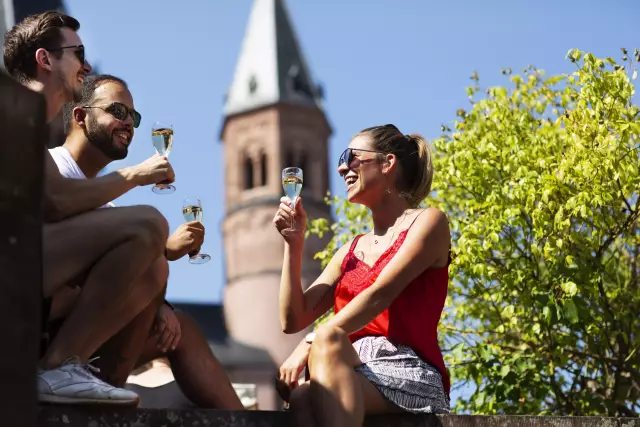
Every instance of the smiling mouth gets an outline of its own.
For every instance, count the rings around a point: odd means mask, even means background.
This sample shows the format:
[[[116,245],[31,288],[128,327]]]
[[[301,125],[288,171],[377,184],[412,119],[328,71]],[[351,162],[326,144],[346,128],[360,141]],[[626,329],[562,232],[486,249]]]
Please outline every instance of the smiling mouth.
[[[350,177],[345,178],[345,182],[347,186],[347,190],[349,190],[357,181],[357,177],[353,176],[348,176]]]
[[[128,147],[130,143],[130,135],[127,133],[122,132],[118,132],[113,135],[117,138],[117,139],[123,146]]]

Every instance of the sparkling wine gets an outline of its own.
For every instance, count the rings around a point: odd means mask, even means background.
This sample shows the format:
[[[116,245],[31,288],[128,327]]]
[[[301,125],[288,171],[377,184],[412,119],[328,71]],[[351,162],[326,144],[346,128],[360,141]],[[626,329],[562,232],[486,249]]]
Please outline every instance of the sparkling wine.
[[[303,183],[303,179],[298,176],[284,176],[283,179],[283,185],[284,191],[286,195],[291,201],[295,201],[298,196],[299,196],[302,189]]]
[[[157,153],[168,157],[172,149],[173,131],[171,128],[159,128],[152,130],[152,138],[154,147]]]
[[[184,206],[183,209],[183,215],[186,222],[190,222],[197,221],[202,223],[203,217],[203,212],[202,207],[198,206]]]

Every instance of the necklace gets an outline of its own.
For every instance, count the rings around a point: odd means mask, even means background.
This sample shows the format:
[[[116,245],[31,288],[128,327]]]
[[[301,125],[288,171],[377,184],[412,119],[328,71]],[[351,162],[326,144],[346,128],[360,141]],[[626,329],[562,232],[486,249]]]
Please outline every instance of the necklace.
[[[393,232],[387,244],[387,246],[383,252],[383,253],[386,252],[391,244],[394,240],[396,233],[397,230],[402,224],[406,218],[406,217],[410,212],[408,209],[403,215],[402,218],[398,224],[390,228]],[[369,242],[369,253],[373,252],[372,251],[372,240],[376,246],[379,242],[379,240],[375,237],[374,230],[371,231],[372,237]],[[363,257],[364,259],[364,255],[363,253]],[[412,212],[413,210],[410,211]]]
[[[403,213],[402,218],[398,224],[393,226],[394,227],[390,227],[391,230],[393,230],[392,239],[395,234],[395,230],[403,223],[406,217],[412,210],[407,210]],[[374,230],[371,231],[372,234],[372,238],[376,246],[379,242],[374,233]],[[389,230],[390,229],[386,230],[389,231]]]

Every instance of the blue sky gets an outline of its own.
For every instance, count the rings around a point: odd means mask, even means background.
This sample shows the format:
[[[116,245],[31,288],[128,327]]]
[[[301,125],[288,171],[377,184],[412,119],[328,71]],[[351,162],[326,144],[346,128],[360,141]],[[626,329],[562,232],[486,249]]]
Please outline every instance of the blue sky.
[[[570,48],[584,49],[598,56],[621,57],[620,47],[634,48],[640,46],[636,20],[640,15],[640,3],[636,0],[577,0],[524,2],[501,0],[473,1],[365,0],[288,0],[287,4],[311,71],[326,91],[325,108],[334,131],[331,141],[330,166],[357,130],[375,124],[394,123],[405,133],[419,132],[431,139],[440,135],[440,123],[452,123],[457,109],[469,106],[464,89],[470,83],[469,76],[477,70],[483,86],[507,83],[499,69],[510,67],[516,72],[530,64],[545,70],[548,75],[573,71],[570,63],[563,58]],[[207,236],[202,251],[211,255],[213,261],[201,266],[190,265],[185,258],[171,264],[168,300],[220,302],[224,283],[224,256],[220,230],[224,213],[223,148],[218,136],[222,119],[223,98],[231,82],[252,2],[251,0],[149,0],[97,2],[82,0],[66,0],[67,11],[82,22],[81,32],[89,60],[103,71],[126,79],[143,118],[126,159],[111,165],[110,170],[136,164],[153,154],[149,128],[156,119],[172,122],[175,132],[174,149],[169,158],[177,174],[175,195],[158,196],[148,187],[135,189],[115,202],[120,205],[149,204],[161,210],[174,230],[181,222],[181,200],[188,195],[202,198]],[[330,173],[332,191],[343,195],[343,185],[334,169]]]

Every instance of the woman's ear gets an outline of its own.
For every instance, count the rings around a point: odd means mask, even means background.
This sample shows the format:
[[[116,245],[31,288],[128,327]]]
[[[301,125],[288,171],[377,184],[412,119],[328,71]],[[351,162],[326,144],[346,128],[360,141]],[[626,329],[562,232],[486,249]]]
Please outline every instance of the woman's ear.
[[[384,158],[382,171],[385,175],[389,173],[393,170],[396,165],[397,160],[397,156],[389,153],[384,155]]]

